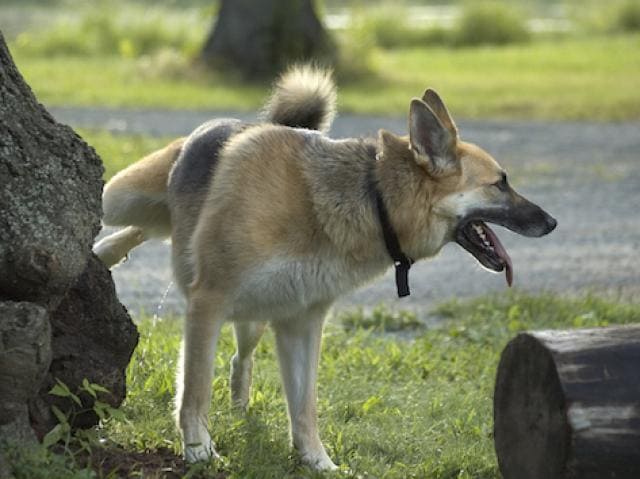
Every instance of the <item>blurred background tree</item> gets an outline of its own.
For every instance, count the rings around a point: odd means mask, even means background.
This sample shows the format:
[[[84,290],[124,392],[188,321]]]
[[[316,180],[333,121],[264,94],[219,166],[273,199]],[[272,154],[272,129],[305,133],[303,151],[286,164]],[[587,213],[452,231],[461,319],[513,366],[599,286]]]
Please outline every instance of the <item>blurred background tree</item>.
[[[321,62],[333,62],[333,44],[316,13],[313,0],[222,0],[220,9],[207,39],[201,52],[200,58],[204,64],[215,68],[230,67],[241,72],[246,78],[271,76],[280,71],[288,64],[296,61],[315,59]]]

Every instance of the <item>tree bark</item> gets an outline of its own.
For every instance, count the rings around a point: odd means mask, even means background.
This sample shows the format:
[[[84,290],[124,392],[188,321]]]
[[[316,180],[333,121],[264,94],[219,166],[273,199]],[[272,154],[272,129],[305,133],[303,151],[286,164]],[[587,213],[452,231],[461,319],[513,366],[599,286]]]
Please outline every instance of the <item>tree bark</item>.
[[[3,38],[0,33],[0,186],[0,299],[14,299],[39,303],[50,309],[55,308],[71,285],[84,270],[93,240],[100,228],[102,178],[103,170],[101,160],[91,148],[67,126],[58,123],[37,101],[15,66]]]
[[[640,325],[568,331],[546,331],[521,334],[511,341],[504,350],[499,364],[494,397],[494,430],[496,451],[501,472],[506,479],[561,478],[592,479],[640,477]]]
[[[279,72],[290,63],[315,59],[323,63],[331,63],[333,59],[333,43],[320,21],[314,9],[313,0],[222,0],[219,13],[201,53],[201,60],[208,66],[214,68],[232,68],[249,79],[267,77]]]
[[[36,304],[25,302],[0,302],[0,339],[0,356],[2,363],[0,370],[0,437],[34,438],[34,433],[29,424],[28,401],[35,396],[40,385],[48,372],[51,360],[51,327],[46,309]]]
[[[50,412],[52,404],[67,413],[77,408],[71,400],[47,394],[59,379],[69,386],[72,391],[80,385],[85,378],[108,389],[110,394],[100,394],[100,400],[117,408],[126,396],[125,371],[138,340],[138,333],[125,308],[118,300],[110,272],[95,255],[91,255],[85,270],[50,317],[53,341],[50,368],[40,384],[38,394],[30,401],[29,408],[32,427],[40,438],[57,423],[55,416]],[[93,398],[82,392],[81,398],[85,412],[74,415],[73,427],[87,428],[97,424],[99,418],[91,408]]]
[[[111,388],[113,394],[102,394],[99,399],[118,407],[124,398],[125,370],[137,341],[137,331],[126,311],[117,299],[109,271],[90,253],[93,241],[100,228],[102,179],[103,170],[100,158],[71,128],[57,123],[38,101],[17,70],[0,31],[0,477],[11,474],[10,467],[2,456],[8,443],[19,443],[41,437],[56,424],[50,416],[50,406],[55,398],[48,392],[57,379],[63,380],[72,392],[76,392],[84,379]],[[98,423],[95,415],[78,415],[74,427],[84,427]],[[55,402],[63,412],[69,412],[75,407],[69,399]],[[92,397],[83,397],[85,408],[92,408]]]

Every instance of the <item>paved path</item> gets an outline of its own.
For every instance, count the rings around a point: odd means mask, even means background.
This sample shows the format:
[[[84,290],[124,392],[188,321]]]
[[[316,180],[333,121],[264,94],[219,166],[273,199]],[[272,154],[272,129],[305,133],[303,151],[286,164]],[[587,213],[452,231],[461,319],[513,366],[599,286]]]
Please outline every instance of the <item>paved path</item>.
[[[463,138],[481,145],[495,156],[508,170],[513,183],[523,194],[542,206],[558,219],[560,225],[550,236],[539,239],[522,238],[504,229],[495,227],[513,259],[515,274],[514,287],[529,291],[553,290],[573,293],[587,290],[625,299],[640,300],[640,123],[580,123],[473,121],[460,121],[459,125]],[[483,271],[471,256],[455,244],[451,244],[435,259],[415,265],[410,274],[412,295],[402,300],[396,299],[392,273],[340,301],[337,307],[372,306],[384,302],[394,308],[408,308],[423,312],[436,303],[454,297],[467,297],[506,289],[505,277]],[[129,261],[113,271],[121,300],[134,312],[142,310],[155,314],[162,302],[162,314],[182,310],[183,304],[174,287],[162,298],[171,281],[168,246],[161,242],[149,242],[133,252]],[[188,134],[195,126],[212,117],[230,114],[217,112],[188,112],[53,108],[52,113],[60,120],[76,127],[104,128],[117,132],[173,136]],[[337,118],[332,133],[336,137],[374,134],[379,127],[398,132],[405,132],[405,119],[346,116]],[[254,115],[230,115],[252,120]]]

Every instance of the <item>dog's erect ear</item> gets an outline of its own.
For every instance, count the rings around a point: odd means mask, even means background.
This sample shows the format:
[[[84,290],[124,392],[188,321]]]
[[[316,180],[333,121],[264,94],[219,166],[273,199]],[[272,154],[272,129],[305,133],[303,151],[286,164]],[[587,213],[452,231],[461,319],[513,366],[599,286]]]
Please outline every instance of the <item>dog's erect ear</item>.
[[[417,161],[426,166],[430,174],[438,175],[447,173],[457,166],[457,159],[455,154],[456,138],[449,129],[445,127],[430,107],[419,99],[413,99],[410,106],[409,125],[409,131],[410,143]]]
[[[440,96],[433,89],[427,89],[423,95],[422,99],[433,111],[444,126],[457,138],[458,134],[457,128],[449,112]]]

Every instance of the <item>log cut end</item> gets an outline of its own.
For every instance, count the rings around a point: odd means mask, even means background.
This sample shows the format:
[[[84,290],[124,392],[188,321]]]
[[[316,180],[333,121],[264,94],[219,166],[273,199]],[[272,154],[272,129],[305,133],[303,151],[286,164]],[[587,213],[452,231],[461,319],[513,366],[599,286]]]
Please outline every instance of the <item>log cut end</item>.
[[[507,345],[500,360],[494,397],[495,443],[499,466],[505,479],[555,479],[640,479],[640,381],[638,371],[640,360],[640,324],[580,330],[531,332],[519,335]]]
[[[503,353],[499,365],[494,397],[494,431],[496,452],[501,473],[506,479],[513,478],[523,479],[544,478],[552,479],[563,477],[569,449],[570,433],[565,418],[565,397],[552,355],[536,338],[528,334],[521,334],[509,343]]]

